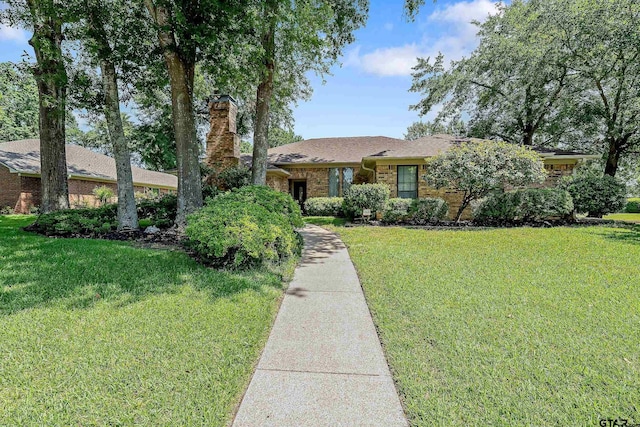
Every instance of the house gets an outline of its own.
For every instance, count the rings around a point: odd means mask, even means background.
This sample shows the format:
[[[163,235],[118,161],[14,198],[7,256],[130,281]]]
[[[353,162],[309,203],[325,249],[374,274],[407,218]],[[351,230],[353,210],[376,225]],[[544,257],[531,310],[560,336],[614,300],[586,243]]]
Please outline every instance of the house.
[[[0,207],[10,207],[16,213],[29,213],[31,208],[39,206],[41,200],[40,165],[40,143],[38,139],[30,139],[0,143]],[[116,194],[116,173],[115,160],[108,156],[97,153],[76,145],[66,145],[66,155],[68,174],[69,197],[71,206],[94,206],[97,200],[92,192],[97,186],[109,186]],[[163,194],[177,190],[177,177],[169,174],[151,171],[136,167],[132,167],[135,192],[152,192]]]
[[[304,202],[307,198],[341,196],[350,185],[358,183],[386,183],[391,191],[391,197],[411,198],[440,197],[447,201],[451,212],[456,212],[461,203],[461,193],[451,190],[430,188],[421,177],[429,157],[435,156],[468,139],[447,135],[434,135],[411,141],[381,136],[347,137],[311,139],[269,149],[268,156],[267,184],[277,190],[290,193],[297,201]],[[235,134],[235,106],[229,97],[214,101],[210,106],[212,111],[211,130],[207,139],[207,160],[210,166],[224,168],[241,162],[247,165],[251,165],[251,155],[239,155],[239,143]],[[536,147],[548,173],[544,186],[552,186],[563,176],[572,174],[575,167],[584,160],[599,157],[577,152]]]

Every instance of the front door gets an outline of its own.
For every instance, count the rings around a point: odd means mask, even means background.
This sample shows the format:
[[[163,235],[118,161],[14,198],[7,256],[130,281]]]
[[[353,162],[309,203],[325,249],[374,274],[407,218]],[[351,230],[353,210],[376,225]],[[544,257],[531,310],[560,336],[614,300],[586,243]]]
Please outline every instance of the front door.
[[[307,181],[294,181],[292,184],[292,196],[302,207],[307,197]]]

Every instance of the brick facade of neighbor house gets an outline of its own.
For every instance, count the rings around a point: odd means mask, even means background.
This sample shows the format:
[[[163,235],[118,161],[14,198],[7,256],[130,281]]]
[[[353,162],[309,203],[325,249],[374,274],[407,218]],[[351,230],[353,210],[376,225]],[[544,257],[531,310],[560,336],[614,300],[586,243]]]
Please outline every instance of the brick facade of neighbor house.
[[[17,174],[11,173],[7,167],[0,165],[0,209],[9,208],[13,209],[20,194],[20,178]]]
[[[11,207],[15,213],[28,213],[35,207],[41,206],[40,151],[40,141],[36,139],[0,142],[0,207]],[[65,145],[67,163],[69,202],[71,207],[97,206],[96,198],[92,193],[96,187],[107,186],[117,193],[116,185],[117,175],[114,159],[76,145]],[[132,165],[132,174],[134,185],[134,191],[144,193],[152,190],[155,194],[164,194],[177,189],[177,176],[144,169]],[[113,202],[118,200],[114,195]]]

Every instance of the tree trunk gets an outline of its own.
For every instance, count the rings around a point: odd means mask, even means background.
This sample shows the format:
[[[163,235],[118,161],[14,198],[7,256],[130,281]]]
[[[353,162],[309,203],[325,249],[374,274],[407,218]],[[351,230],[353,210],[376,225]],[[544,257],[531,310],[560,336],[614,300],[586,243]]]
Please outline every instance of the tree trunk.
[[[199,158],[200,151],[196,133],[192,97],[194,68],[188,71],[176,53],[168,52],[165,56],[168,67],[171,87],[172,117],[176,142],[176,151],[178,174],[178,206],[176,223],[180,229],[186,224],[186,216],[199,208],[203,205],[202,187]]]
[[[29,43],[34,49],[37,61],[34,71],[34,76],[37,82],[39,98],[39,121],[41,177],[41,204],[40,208],[43,213],[69,208],[65,138],[66,93],[68,81],[61,48],[62,38],[62,24],[54,17],[46,15],[56,12],[48,9],[44,14],[36,1],[29,1],[29,5],[34,21],[34,31]]]
[[[267,160],[269,144],[268,143],[268,135],[270,108],[270,102],[273,92],[273,84],[275,68],[275,37],[277,4],[277,0],[269,0],[265,6],[263,19],[270,24],[262,34],[262,46],[264,50],[264,55],[262,79],[257,89],[256,104],[256,121],[254,129],[253,148],[252,183],[255,185],[266,185]]]
[[[620,152],[618,149],[618,145],[615,139],[611,138],[609,141],[609,147],[606,162],[604,174],[609,176],[615,177],[617,170],[620,156]]]
[[[118,230],[138,230],[138,219],[135,199],[131,165],[131,157],[129,147],[124,134],[120,110],[120,104],[116,71],[113,63],[106,60],[101,60],[101,69],[105,96],[104,111],[116,164],[118,207]]]
[[[155,6],[152,0],[145,0],[145,4],[158,27],[158,35],[159,43],[164,51],[164,56],[168,71],[171,89],[172,117],[176,142],[176,151],[178,174],[178,195],[176,225],[182,229],[186,224],[186,216],[202,206],[203,202],[199,157],[200,151],[197,138],[193,107],[193,85],[195,69],[195,51],[180,54],[171,25],[169,11],[163,6]]]

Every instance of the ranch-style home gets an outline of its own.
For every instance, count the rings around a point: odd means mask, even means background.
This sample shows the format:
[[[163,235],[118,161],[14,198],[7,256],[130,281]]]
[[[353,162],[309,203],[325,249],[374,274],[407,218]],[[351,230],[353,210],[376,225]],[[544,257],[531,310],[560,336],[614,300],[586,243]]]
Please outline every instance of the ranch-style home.
[[[311,139],[273,148],[268,151],[267,185],[277,190],[290,193],[297,201],[304,202],[307,198],[341,196],[348,187],[355,183],[386,183],[391,191],[391,197],[411,198],[440,197],[448,202],[451,212],[456,212],[461,202],[461,195],[455,191],[444,189],[438,190],[428,187],[421,177],[426,167],[427,158],[443,153],[455,145],[468,140],[449,135],[434,135],[411,141],[380,136],[346,137]],[[220,169],[241,163],[251,165],[251,156],[239,154],[239,140],[235,134],[235,105],[230,97],[224,97],[211,103],[211,130],[207,139],[207,161],[210,166]],[[572,174],[575,167],[585,160],[596,156],[570,151],[552,149],[536,148],[549,175],[543,186],[552,186],[563,176]]]
[[[40,143],[38,139],[30,139],[0,143],[0,208],[10,207],[15,213],[29,213],[32,208],[40,205],[41,197],[40,168]],[[96,199],[92,192],[96,187],[107,186],[116,194],[116,168],[114,159],[76,145],[66,145],[66,154],[70,205],[74,207],[87,206],[95,206]],[[164,194],[177,191],[177,177],[170,174],[152,171],[132,166],[134,186],[135,192]]]

